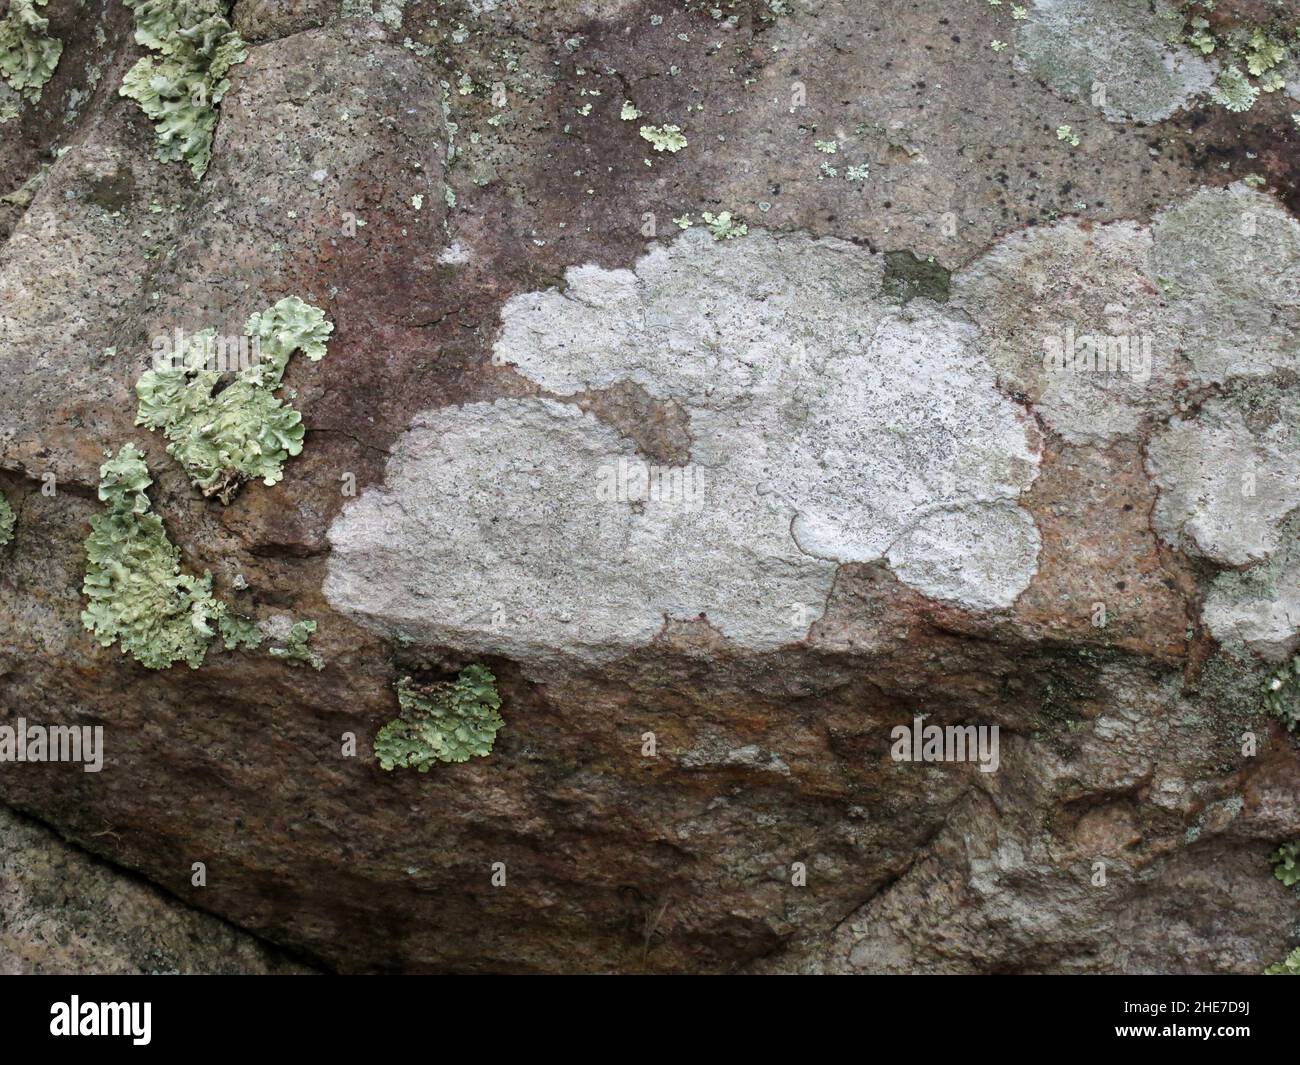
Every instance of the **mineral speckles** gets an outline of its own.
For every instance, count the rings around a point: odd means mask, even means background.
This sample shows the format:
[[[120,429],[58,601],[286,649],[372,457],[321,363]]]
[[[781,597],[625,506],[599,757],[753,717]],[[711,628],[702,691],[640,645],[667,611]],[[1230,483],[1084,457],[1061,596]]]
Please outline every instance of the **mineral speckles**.
[[[822,608],[838,562],[887,558],[898,574],[931,595],[981,610],[1009,606],[1035,573],[1038,542],[1032,519],[1014,503],[1038,471],[1035,435],[1023,411],[996,390],[992,370],[975,348],[975,327],[924,299],[901,311],[881,290],[881,259],[846,242],[764,234],[720,244],[690,231],[622,271],[582,265],[568,271],[566,289],[520,295],[507,302],[494,355],[552,392],[568,398],[630,382],[686,412],[692,445],[689,467],[675,469],[701,492],[690,499],[609,498],[598,489],[613,467],[643,461],[611,427],[549,398],[507,400],[426,414],[407,434],[390,465],[386,487],[370,490],[335,522],[327,595],[338,608],[373,624],[423,639],[531,657],[554,650],[595,658],[627,651],[650,640],[666,621],[706,616],[718,631],[745,647],[766,648],[801,639]]]
[[[1053,91],[1070,100],[1094,103],[1110,121],[1154,121],[1168,117],[1213,85],[1217,65],[1182,46],[1169,44],[1170,35],[1180,30],[1182,19],[1162,0],[1152,4],[1147,0],[1035,0],[1030,20],[1017,22],[1018,62]]]

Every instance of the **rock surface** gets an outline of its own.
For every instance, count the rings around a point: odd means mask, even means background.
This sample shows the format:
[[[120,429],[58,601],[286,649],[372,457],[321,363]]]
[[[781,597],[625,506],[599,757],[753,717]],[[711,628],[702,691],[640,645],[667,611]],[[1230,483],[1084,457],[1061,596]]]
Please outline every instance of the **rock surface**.
[[[342,971],[1257,972],[1296,945],[1296,897],[1271,877],[1269,853],[1300,834],[1300,753],[1263,704],[1267,676],[1300,645],[1294,458],[1300,447],[1300,122],[1282,90],[1235,114],[1212,101],[1224,60],[1179,42],[1181,6],[1116,0],[980,3],[721,0],[718,4],[238,0],[231,20],[250,45],[221,104],[211,165],[204,179],[152,157],[153,128],[117,87],[139,55],[128,9],[110,0],[51,0],[47,13],[65,52],[45,92],[0,131],[0,487],[17,515],[13,542],[0,548],[0,719],[104,727],[105,766],[0,762],[0,797],[90,852],[322,968]],[[209,328],[226,335],[285,295],[322,307],[335,328],[322,362],[293,361],[285,385],[309,432],[279,485],[248,484],[226,505],[202,496],[136,417],[134,388],[157,338]],[[104,455],[131,441],[149,459],[152,501],[191,573],[212,572],[215,595],[286,642],[297,619],[315,620],[310,661],[212,648],[201,668],[152,671],[93,640],[80,621],[84,549]],[[505,723],[490,757],[422,772],[380,770],[371,743],[397,712],[397,680],[439,681],[478,661],[497,674]],[[926,724],[999,728],[998,763],[899,761],[892,734],[921,716]],[[211,935],[156,967],[225,970],[282,965],[203,916]],[[23,965],[117,970],[154,963],[105,939],[100,948],[22,947]],[[1214,30],[1300,11],[1224,0]],[[678,125],[686,146],[659,152],[640,128]],[[1102,369],[1050,363],[1084,339]],[[96,867],[76,903],[115,890]]]
[[[310,972],[307,968],[222,921],[194,909],[80,851],[21,814],[5,809],[0,810],[0,971],[3,975],[96,973],[118,975],[165,974],[279,974]]]

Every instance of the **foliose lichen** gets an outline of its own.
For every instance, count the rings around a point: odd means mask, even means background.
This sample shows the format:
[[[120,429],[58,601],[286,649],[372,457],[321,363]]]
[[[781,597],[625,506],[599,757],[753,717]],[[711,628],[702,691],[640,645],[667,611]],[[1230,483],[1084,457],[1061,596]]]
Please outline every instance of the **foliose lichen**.
[[[153,482],[140,452],[129,443],[100,468],[99,496],[107,510],[91,519],[92,532],[86,544],[88,566],[82,589],[89,602],[80,618],[106,648],[115,642],[147,668],[161,669],[183,660],[193,669],[202,664],[210,643],[219,633],[227,650],[256,644],[261,638],[247,620],[229,613],[225,605],[213,597],[211,573],[198,577],[181,573],[180,550],[171,542],[159,517],[153,513],[145,489]]]
[[[1238,113],[1251,110],[1259,95],[1259,89],[1252,85],[1240,69],[1234,65],[1221,72],[1211,92],[1212,99],[1231,112]]]
[[[178,460],[205,496],[215,496],[228,504],[242,482],[259,476],[267,486],[282,480],[284,462],[302,452],[305,431],[300,413],[276,396],[291,354],[300,349],[314,362],[326,354],[326,342],[334,327],[321,310],[295,297],[286,297],[266,311],[250,316],[244,332],[254,342],[256,357],[226,388],[215,391],[225,377],[214,331],[207,330],[192,336],[179,352],[172,352],[172,364],[147,371],[135,385],[139,402],[136,424],[162,430],[169,441],[168,453]]]
[[[10,0],[8,13],[0,22],[0,75],[11,88],[32,102],[39,100],[43,87],[53,74],[63,50],[63,43],[48,34],[48,19],[37,13],[37,7],[45,7],[49,0]]]
[[[308,647],[308,642],[317,629],[317,623],[313,620],[308,619],[294,623],[285,641],[284,646],[271,648],[268,653],[273,657],[281,659],[294,666],[307,664],[319,672],[325,665],[324,659]]]
[[[748,225],[738,218],[734,218],[728,210],[715,215],[709,212],[703,212],[701,217],[715,240],[727,240],[737,238],[748,234]]]
[[[374,746],[376,757],[383,769],[412,768],[425,773],[436,762],[461,763],[473,756],[484,757],[491,753],[497,732],[505,724],[499,713],[501,702],[494,675],[483,666],[475,664],[463,668],[455,680],[417,687],[408,676],[396,684],[400,709],[399,717],[383,726],[377,735]]]
[[[1266,975],[1300,975],[1300,946],[1292,951],[1288,957],[1281,962],[1271,965],[1264,971]]]
[[[1255,104],[1261,92],[1272,93],[1287,87],[1283,69],[1296,58],[1296,49],[1300,42],[1300,31],[1287,27],[1282,19],[1275,19],[1268,25],[1239,24],[1216,32],[1205,15],[1192,13],[1199,9],[1207,13],[1214,11],[1215,4],[1209,0],[1195,0],[1187,5],[1182,40],[1201,55],[1216,55],[1225,65],[1211,91],[1213,101],[1234,112],[1248,111]]]
[[[228,21],[230,5],[224,0],[123,0],[135,12],[135,41],[161,54],[141,58],[124,77],[119,93],[136,100],[149,118],[154,121],[157,137],[156,158],[165,161],[184,160],[190,164],[196,180],[202,177],[210,163],[217,107],[229,87],[228,70],[247,56],[245,44]]]
[[[687,140],[679,126],[669,124],[661,126],[644,125],[640,127],[639,133],[642,138],[650,142],[655,151],[667,151],[674,154],[687,146]]]
[[[13,509],[1,492],[0,494],[0,547],[7,545],[13,538],[13,532],[16,520]]]
[[[1281,846],[1272,856],[1275,877],[1289,888],[1300,882],[1300,841],[1295,841]]]

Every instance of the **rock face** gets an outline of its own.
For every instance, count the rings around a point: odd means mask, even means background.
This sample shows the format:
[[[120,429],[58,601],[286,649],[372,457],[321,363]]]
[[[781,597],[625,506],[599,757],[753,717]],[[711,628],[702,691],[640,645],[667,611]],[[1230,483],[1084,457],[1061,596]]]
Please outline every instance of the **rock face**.
[[[24,816],[0,809],[0,973],[7,975],[32,974],[234,974],[299,973],[311,971],[216,918],[193,909],[75,849]]]
[[[1296,897],[1271,876],[1270,852],[1300,836],[1300,754],[1264,701],[1269,676],[1300,648],[1296,457],[1300,449],[1300,125],[1283,90],[1236,114],[1214,100],[1239,29],[1286,16],[1220,3],[1214,54],[1190,46],[1180,6],[1109,0],[992,5],[730,2],[708,5],[316,0],[232,5],[249,56],[230,70],[207,175],[153,158],[154,128],[117,86],[143,52],[122,4],[52,0],[45,10],[64,51],[49,84],[0,129],[0,486],[17,519],[0,557],[0,722],[103,728],[103,767],[0,759],[0,798],[90,851],[320,968],[344,971],[1257,972],[1295,946]],[[308,430],[281,482],[206,499],[136,416],[135,383],[174,331],[239,336],[250,315],[292,295],[322,309],[334,327],[323,360],[290,363],[283,390]],[[101,462],[129,442],[148,459],[151,500],[190,574],[212,573],[214,596],[267,633],[271,651],[209,649],[201,668],[148,669],[85,631],[81,590]],[[371,749],[406,677],[429,693],[475,662],[495,673],[504,723],[487,758],[386,773]],[[205,915],[182,914],[203,932],[203,949],[20,946],[18,968],[266,970],[288,966]],[[5,896],[6,914],[46,909],[39,854]],[[73,896],[147,890],[96,865]],[[14,855],[65,846],[16,821]],[[647,135],[676,125],[685,146]]]

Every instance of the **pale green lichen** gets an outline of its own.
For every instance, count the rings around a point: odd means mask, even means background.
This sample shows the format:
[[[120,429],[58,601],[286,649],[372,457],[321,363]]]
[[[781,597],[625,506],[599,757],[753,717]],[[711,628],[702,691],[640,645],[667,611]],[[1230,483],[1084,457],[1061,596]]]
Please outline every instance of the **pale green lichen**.
[[[225,0],[123,0],[135,13],[136,41],[162,54],[141,58],[125,76],[119,94],[135,99],[155,125],[157,140],[155,156],[162,161],[188,161],[197,181],[205,173],[211,158],[213,136],[217,119],[216,108],[231,84],[226,76],[230,68],[247,57],[246,45],[228,21],[229,5]]]
[[[1275,877],[1288,887],[1294,886],[1300,882],[1300,841],[1282,845],[1272,856]]]
[[[642,116],[642,112],[636,108],[634,104],[630,101],[625,101],[622,106],[620,113],[620,119],[626,121],[634,120]]]
[[[1267,975],[1300,975],[1300,947],[1296,947],[1282,962],[1271,965],[1263,971]]]
[[[230,615],[225,605],[212,597],[212,577],[206,571],[202,577],[182,574],[180,551],[170,540],[160,519],[153,511],[145,489],[153,482],[140,452],[129,443],[100,468],[99,496],[107,510],[91,519],[91,534],[86,544],[88,566],[82,589],[89,602],[80,619],[104,647],[116,643],[148,668],[161,669],[183,660],[193,669],[201,665],[211,641],[219,630],[226,648],[253,645],[246,620]]]
[[[13,538],[13,532],[16,521],[14,511],[2,493],[0,493],[0,547],[6,546]]]
[[[732,239],[746,235],[748,231],[747,223],[733,217],[729,211],[724,211],[717,215],[704,211],[701,216],[715,240],[721,240]]]
[[[1255,28],[1252,32],[1244,51],[1247,68],[1250,74],[1260,77],[1287,59],[1288,51],[1285,45],[1259,28]]]
[[[397,683],[400,716],[381,728],[374,743],[375,756],[383,769],[412,768],[425,773],[436,762],[459,763],[490,754],[498,731],[504,723],[499,713],[501,702],[494,675],[485,667],[475,664],[462,669],[455,680],[417,687],[408,676]]]
[[[1240,68],[1234,65],[1221,72],[1211,93],[1212,98],[1231,112],[1238,113],[1248,111],[1258,99],[1259,89],[1252,85]]]
[[[1078,135],[1074,133],[1070,125],[1061,125],[1056,130],[1057,139],[1068,143],[1073,147],[1077,147],[1080,143],[1080,139]]]
[[[308,642],[317,629],[317,623],[313,620],[305,620],[294,623],[282,647],[270,648],[269,654],[286,662],[291,665],[309,665],[318,672],[325,667],[325,659],[308,648]]]
[[[295,297],[286,297],[265,312],[251,315],[244,331],[257,347],[258,358],[225,388],[215,392],[225,375],[214,366],[215,334],[210,330],[194,335],[182,351],[173,353],[176,364],[145,372],[136,385],[139,402],[136,424],[162,430],[169,441],[168,453],[178,460],[205,496],[215,496],[228,504],[242,482],[259,476],[269,486],[282,479],[284,462],[302,452],[305,431],[300,413],[276,396],[290,356],[299,349],[315,362],[323,358],[332,328],[323,311]]]
[[[46,6],[48,0],[10,0],[8,13],[0,22],[0,75],[11,88],[32,102],[39,100],[43,88],[53,74],[63,50],[62,42],[48,34],[48,19],[38,14],[36,8]]]
[[[648,125],[642,125],[639,130],[640,136],[650,142],[656,151],[667,151],[671,153],[675,153],[686,147],[688,143],[679,126],[673,125],[654,126]]]

